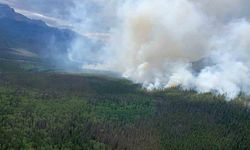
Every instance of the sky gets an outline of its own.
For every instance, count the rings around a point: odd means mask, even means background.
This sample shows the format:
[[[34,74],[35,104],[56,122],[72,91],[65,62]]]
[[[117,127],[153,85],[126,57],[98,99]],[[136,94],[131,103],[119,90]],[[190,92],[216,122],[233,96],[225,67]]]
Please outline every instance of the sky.
[[[16,9],[16,11],[25,15],[31,18],[43,20],[48,24],[53,26],[60,27],[72,28],[76,31],[81,32],[107,32],[116,22],[117,17],[116,16],[117,9],[119,4],[123,3],[124,0],[0,0],[0,3],[5,3]],[[204,11],[209,14],[226,21],[230,20],[233,18],[243,16],[250,18],[250,9],[248,9],[250,2],[249,0],[205,0],[190,0],[195,3],[201,6]],[[92,28],[89,26],[95,26]]]

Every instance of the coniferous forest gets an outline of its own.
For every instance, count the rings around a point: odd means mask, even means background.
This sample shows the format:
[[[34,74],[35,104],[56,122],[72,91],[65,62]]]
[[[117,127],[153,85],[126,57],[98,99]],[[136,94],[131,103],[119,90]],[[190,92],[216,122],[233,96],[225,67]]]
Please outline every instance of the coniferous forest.
[[[54,72],[48,69],[47,70],[36,64],[19,63],[12,61],[2,61],[0,67],[0,149],[76,149],[87,149],[91,150],[114,149],[195,149],[250,149],[250,115],[248,98],[242,94],[237,99],[230,101],[226,101],[223,95],[219,96],[209,93],[201,94],[191,91],[183,91],[178,88],[152,92],[148,92],[141,88],[141,86],[124,79],[105,76],[99,76],[88,74],[74,74]],[[39,71],[34,69],[39,67]]]

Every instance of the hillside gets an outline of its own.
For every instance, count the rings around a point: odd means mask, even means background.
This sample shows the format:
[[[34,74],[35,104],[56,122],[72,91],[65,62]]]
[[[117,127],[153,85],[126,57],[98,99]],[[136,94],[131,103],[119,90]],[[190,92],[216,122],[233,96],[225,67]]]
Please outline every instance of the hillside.
[[[75,71],[79,71],[79,64],[70,61],[68,57],[68,50],[72,48],[72,43],[76,38],[80,41],[85,44],[90,45],[92,41],[88,38],[84,36],[78,34],[70,30],[66,29],[61,29],[49,26],[41,20],[34,20],[16,12],[11,8],[8,5],[0,4],[0,59],[19,61],[27,61],[31,62],[30,60],[37,61],[38,59],[40,61],[37,63],[42,63],[48,66],[56,66],[61,70],[65,70],[69,71],[73,70]],[[91,49],[96,50],[100,47],[98,45],[96,42],[97,46],[91,46]],[[24,52],[25,53],[33,54],[30,56],[25,56]],[[36,56],[35,60],[32,57]]]
[[[36,53],[44,57],[51,57],[60,53],[61,55],[65,54],[70,46],[70,42],[78,35],[70,30],[59,29],[51,27],[47,25],[43,22],[39,20],[33,20],[26,17],[20,14],[15,12],[13,9],[6,5],[0,4],[0,48],[20,48],[28,50]]]

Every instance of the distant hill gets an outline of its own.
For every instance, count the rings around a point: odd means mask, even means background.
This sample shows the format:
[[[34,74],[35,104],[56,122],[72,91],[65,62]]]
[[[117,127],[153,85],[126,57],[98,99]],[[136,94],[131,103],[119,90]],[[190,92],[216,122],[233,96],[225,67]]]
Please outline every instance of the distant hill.
[[[10,8],[8,5],[0,4],[0,48],[20,48],[28,50],[36,53],[43,56],[48,57],[59,52],[62,54],[66,52],[70,45],[70,42],[78,35],[72,31],[64,29],[59,29],[46,25],[43,21],[30,19],[21,14],[17,13],[14,9]]]
[[[71,30],[67,29],[61,29],[49,26],[45,22],[38,20],[31,19],[23,15],[18,13],[12,8],[4,4],[0,4],[0,59],[23,60],[36,60],[38,59],[43,61],[50,65],[55,65],[66,70],[72,70],[76,71],[81,70],[82,62],[73,62],[69,61],[68,56],[68,50],[72,48],[72,43],[76,39],[81,42],[82,46],[79,46],[79,48],[83,47],[88,49],[94,52],[100,50],[103,43],[101,41],[97,41],[81,35]],[[29,52],[38,56],[35,58],[31,58],[26,56],[20,55],[17,51],[22,51]],[[94,60],[88,60],[86,56],[86,59],[80,60],[85,62],[96,61]]]

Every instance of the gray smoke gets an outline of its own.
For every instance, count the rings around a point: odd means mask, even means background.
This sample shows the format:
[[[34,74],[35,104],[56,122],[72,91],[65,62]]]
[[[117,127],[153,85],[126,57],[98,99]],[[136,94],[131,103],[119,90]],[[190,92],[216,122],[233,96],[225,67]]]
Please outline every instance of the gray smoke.
[[[83,58],[87,55],[96,60],[95,63],[84,64],[83,68],[91,68],[109,70],[117,72],[137,83],[142,83],[144,87],[150,90],[179,86],[185,89],[193,89],[200,93],[213,92],[216,94],[224,94],[228,99],[232,99],[238,96],[241,91],[247,94],[250,94],[250,38],[250,13],[248,9],[250,2],[247,0],[156,0],[125,0],[115,1],[95,0],[100,8],[100,17],[91,17],[87,12],[78,14],[80,9],[71,11],[77,17],[87,17],[87,22],[79,22],[83,29],[87,31],[91,25],[91,31],[96,31],[101,35],[97,25],[96,27],[94,22],[105,22],[105,29],[100,32],[107,31],[106,35],[105,44],[98,52],[94,52],[85,45],[80,45],[79,40],[70,53],[71,57],[75,53]],[[197,71],[192,64],[205,59],[209,60],[209,63],[202,64],[201,68]]]

